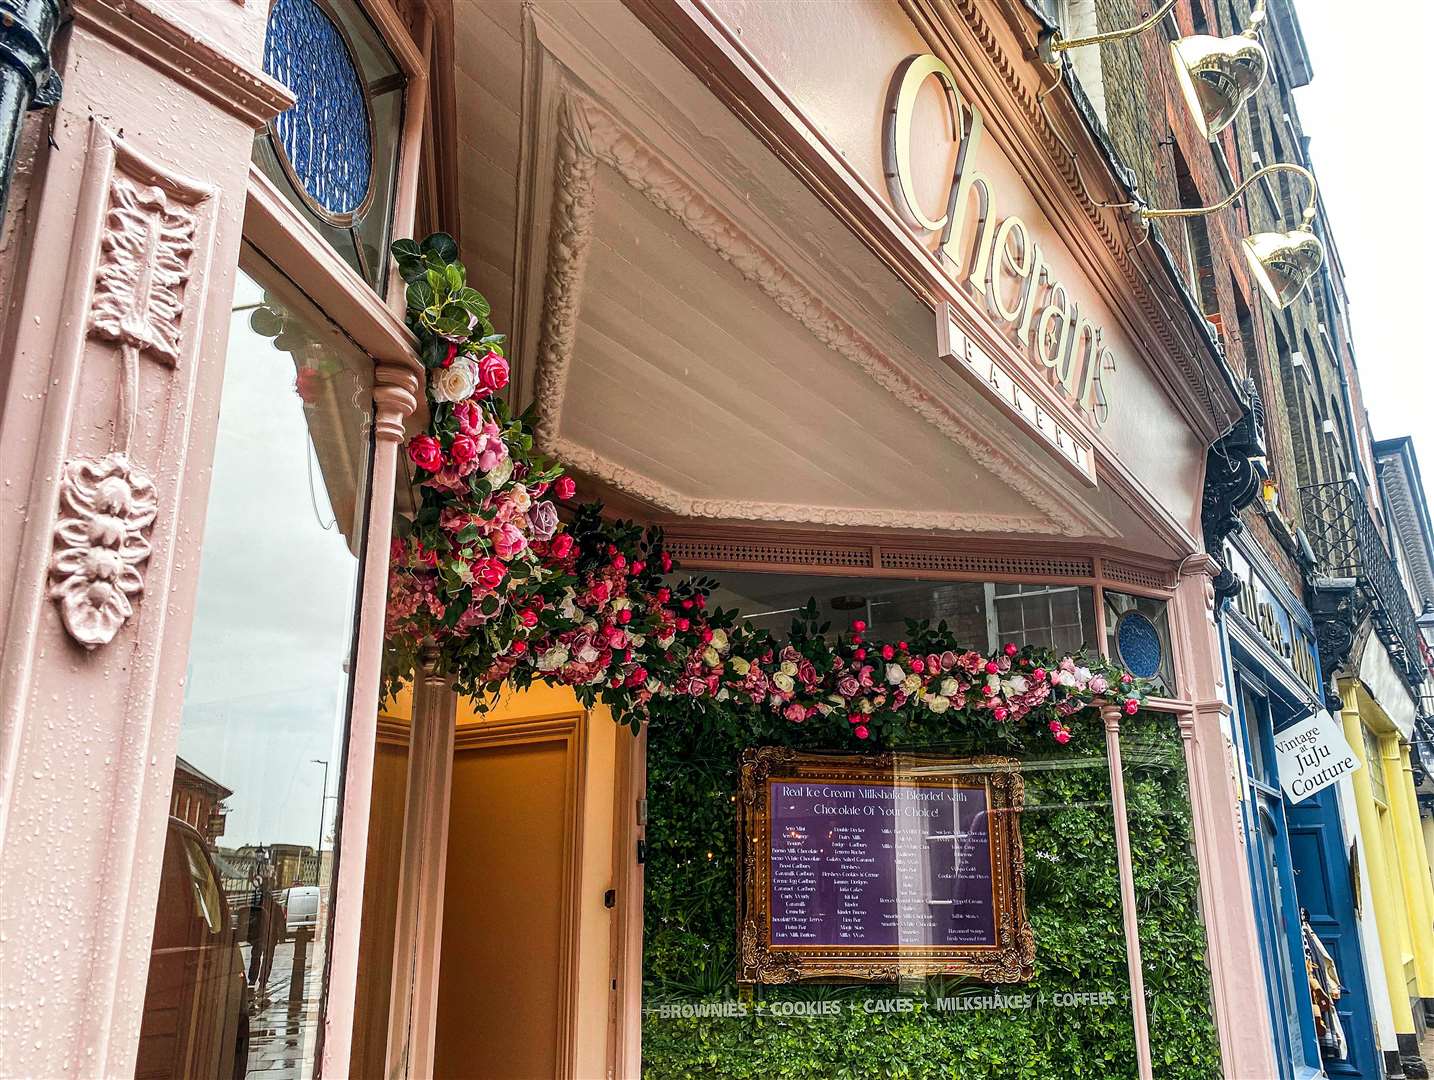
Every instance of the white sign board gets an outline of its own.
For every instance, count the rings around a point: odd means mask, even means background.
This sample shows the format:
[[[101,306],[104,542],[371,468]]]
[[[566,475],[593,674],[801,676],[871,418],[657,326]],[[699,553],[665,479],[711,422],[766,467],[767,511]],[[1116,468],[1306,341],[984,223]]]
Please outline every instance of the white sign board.
[[[1278,771],[1282,788],[1292,803],[1297,803],[1335,783],[1341,778],[1360,767],[1359,761],[1346,740],[1340,727],[1327,711],[1321,709],[1317,714],[1302,722],[1275,734]]]

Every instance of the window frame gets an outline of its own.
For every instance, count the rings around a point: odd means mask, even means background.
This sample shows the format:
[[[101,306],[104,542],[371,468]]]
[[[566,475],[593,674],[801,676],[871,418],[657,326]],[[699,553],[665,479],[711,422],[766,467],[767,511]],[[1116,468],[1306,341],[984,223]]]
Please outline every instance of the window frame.
[[[319,997],[320,1022],[315,1075],[348,1075],[358,971],[364,877],[379,705],[379,684],[388,560],[398,448],[421,411],[423,374],[415,339],[404,323],[405,290],[395,265],[389,265],[383,298],[331,247],[256,163],[249,163],[241,262],[257,257],[295,286],[375,364],[375,416],[364,542],[361,550],[350,703],[337,784],[335,860],[328,932],[327,968]],[[438,21],[425,0],[411,0],[412,27],[391,0],[347,0],[360,6],[397,61],[407,81],[399,135],[390,228],[391,239],[413,234],[423,180],[433,188],[435,161],[427,142],[433,138],[430,73]]]

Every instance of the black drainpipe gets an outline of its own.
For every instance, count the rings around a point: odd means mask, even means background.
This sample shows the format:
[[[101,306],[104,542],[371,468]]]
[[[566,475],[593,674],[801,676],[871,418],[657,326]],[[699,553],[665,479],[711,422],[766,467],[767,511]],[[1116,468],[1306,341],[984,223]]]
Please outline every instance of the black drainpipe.
[[[31,109],[51,106],[59,101],[61,81],[49,62],[51,41],[60,20],[60,0],[0,0],[0,148],[4,151],[0,164],[0,221],[3,221],[24,113]]]

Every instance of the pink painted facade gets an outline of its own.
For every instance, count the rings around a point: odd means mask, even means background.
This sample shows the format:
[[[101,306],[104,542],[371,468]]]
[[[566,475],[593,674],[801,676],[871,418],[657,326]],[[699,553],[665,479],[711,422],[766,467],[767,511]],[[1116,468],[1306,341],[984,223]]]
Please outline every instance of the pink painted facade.
[[[809,5],[742,3],[525,4],[479,0],[366,0],[358,6],[400,70],[405,104],[394,116],[390,236],[448,229],[514,342],[514,399],[539,402],[541,440],[621,512],[664,525],[688,567],[958,581],[1053,580],[1168,601],[1175,689],[1158,707],[1176,716],[1185,747],[1221,1057],[1228,1078],[1274,1076],[1210,584],[1219,567],[1202,552],[1199,521],[1205,451],[1236,419],[1239,404],[1189,322],[1150,289],[1166,270],[1119,212],[1098,207],[1060,148],[1072,144],[1087,177],[1107,168],[1065,92],[1035,107],[1043,70],[1026,58],[1036,26],[1023,4],[1005,2]],[[226,371],[247,331],[232,316],[244,298],[343,330],[314,340],[360,363],[367,466],[318,464],[319,475],[356,475],[346,546],[352,576],[338,733],[313,805],[315,866],[338,865],[323,897],[304,1018],[316,1030],[298,1074],[374,1075],[351,1059],[356,1009],[374,985],[359,956],[372,887],[388,544],[406,483],[400,443],[421,421],[421,373],[396,286],[381,293],[255,157],[254,140],[294,99],[265,69],[266,0],[73,0],[74,22],[56,52],[66,91],[51,120],[52,144],[23,179],[23,228],[11,250],[0,405],[0,625],[5,633],[0,723],[0,1073],[6,1076],[130,1076],[136,1071],[187,687],[203,665],[190,646],[206,610],[202,583]],[[889,186],[882,131],[892,73],[911,55],[941,56],[961,97],[984,114],[985,140],[970,164],[989,184],[992,217],[1020,223],[1113,357],[1103,417],[1093,388],[1072,392],[1015,343],[990,305],[939,253],[939,235],[905,220]],[[452,692],[427,678],[410,707],[389,987],[384,1076],[433,1075],[455,729],[465,722]],[[573,985],[613,988],[609,1001],[577,1000],[612,1022],[574,1026],[562,1074],[636,1076],[640,1057],[642,870],[619,858],[641,837],[642,746],[621,743],[586,774],[581,878],[613,889],[614,905],[571,913]],[[1016,386],[1014,412],[937,356],[936,310],[944,301],[960,337]],[[921,473],[873,489],[837,479],[856,442],[877,444]],[[913,147],[941,146],[942,89],[930,80],[915,101]],[[940,154],[914,154],[918,205],[941,203]],[[119,558],[118,576],[54,595],[85,558]],[[1042,414],[1082,446],[1083,465],[1064,463],[1030,416]],[[1129,844],[1120,831],[1127,936],[1135,942]],[[748,349],[735,348],[707,309],[749,323]],[[1121,822],[1118,715],[1105,718]]]

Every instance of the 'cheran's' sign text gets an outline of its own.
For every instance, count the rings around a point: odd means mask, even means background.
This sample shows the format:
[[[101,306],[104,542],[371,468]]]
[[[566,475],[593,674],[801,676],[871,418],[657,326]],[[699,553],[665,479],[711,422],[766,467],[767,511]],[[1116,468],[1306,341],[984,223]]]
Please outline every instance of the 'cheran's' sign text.
[[[1010,329],[1024,354],[1059,380],[1067,396],[1101,425],[1109,415],[1116,357],[1103,340],[1103,330],[1084,315],[1067,286],[1055,279],[1028,225],[1015,214],[999,220],[994,209],[991,182],[973,166],[985,129],[981,111],[963,101],[950,68],[933,54],[911,57],[898,67],[890,88],[885,124],[884,167],[892,200],[902,217],[918,230],[940,233],[939,255],[955,277],[983,300],[987,310]],[[912,119],[921,85],[933,76],[945,92],[958,152],[943,214],[933,218],[919,203],[912,174]],[[973,209],[975,234],[969,261],[962,246]]]

